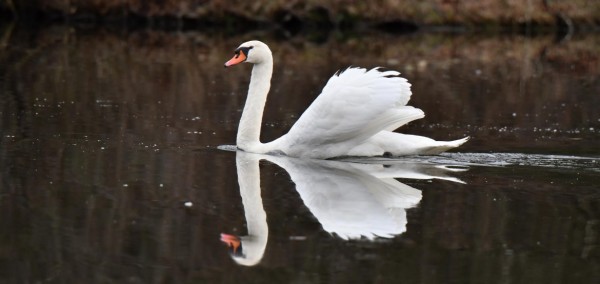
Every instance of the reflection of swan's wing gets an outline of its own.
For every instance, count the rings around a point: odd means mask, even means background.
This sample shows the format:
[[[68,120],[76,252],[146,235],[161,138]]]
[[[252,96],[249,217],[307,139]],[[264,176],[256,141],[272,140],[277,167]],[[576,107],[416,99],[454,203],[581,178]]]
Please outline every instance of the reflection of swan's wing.
[[[371,239],[377,236],[384,237],[391,237],[403,233],[406,229],[406,218],[404,210],[418,204],[421,198],[421,192],[394,180],[381,180],[370,175],[355,169],[348,163],[329,161],[304,160],[279,157],[269,157],[268,160],[273,162],[284,168],[289,174],[305,204],[322,225],[325,230],[346,239],[359,238],[363,236]]]
[[[420,201],[422,197],[421,191],[398,181],[392,178],[379,179],[385,186],[370,187],[369,189],[382,205],[387,208],[400,208],[407,209],[416,206]]]
[[[288,156],[304,156],[325,158],[346,155],[350,149],[384,129],[392,130],[406,123],[424,116],[422,111],[413,107],[405,106],[411,96],[410,85],[404,78],[398,77],[399,73],[395,71],[389,71],[381,72],[376,69],[367,70],[360,68],[350,68],[341,73],[334,75],[328,82],[322,92],[302,115],[286,135],[275,142],[280,143],[280,147]]]
[[[437,165],[424,163],[406,162],[396,162],[394,163],[385,165],[372,163],[366,164],[354,163],[353,165],[358,169],[379,178],[393,178],[416,179],[422,180],[423,179],[440,179],[460,183],[464,183],[463,181],[455,177],[447,175],[452,172],[459,172],[466,171],[466,168],[454,168],[443,165]]]

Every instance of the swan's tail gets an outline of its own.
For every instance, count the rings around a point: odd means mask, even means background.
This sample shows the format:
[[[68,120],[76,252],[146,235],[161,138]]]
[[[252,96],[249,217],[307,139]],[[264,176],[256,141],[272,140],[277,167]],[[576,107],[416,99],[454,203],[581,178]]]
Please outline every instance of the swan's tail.
[[[419,154],[428,155],[436,155],[457,147],[458,147],[466,142],[470,139],[470,137],[466,137],[461,139],[450,141],[435,141],[434,145],[432,145],[423,148],[421,153]]]
[[[359,146],[354,148],[349,152],[349,156],[376,156],[389,155],[394,156],[417,155],[436,155],[459,146],[468,141],[469,137],[451,141],[437,141],[427,137],[422,136],[405,134],[388,131],[381,131]]]

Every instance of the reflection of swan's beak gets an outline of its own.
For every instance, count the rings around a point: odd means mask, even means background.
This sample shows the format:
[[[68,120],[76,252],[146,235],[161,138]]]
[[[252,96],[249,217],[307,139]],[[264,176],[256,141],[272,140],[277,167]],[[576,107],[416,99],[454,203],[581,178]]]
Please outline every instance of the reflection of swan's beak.
[[[241,247],[240,249],[241,242],[239,237],[233,235],[222,233],[221,234],[221,238],[220,240],[226,244],[230,248],[233,255],[237,255],[237,254],[241,253]]]

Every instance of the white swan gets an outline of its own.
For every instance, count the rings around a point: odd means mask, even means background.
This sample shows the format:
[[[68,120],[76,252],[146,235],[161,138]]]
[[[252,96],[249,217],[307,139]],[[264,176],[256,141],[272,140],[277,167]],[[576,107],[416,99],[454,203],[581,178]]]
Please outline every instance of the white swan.
[[[243,43],[235,51],[234,57],[225,63],[225,67],[232,66],[243,62],[254,63],[246,102],[239,125],[236,144],[239,149],[249,152],[262,154],[267,153],[275,153],[289,156],[325,159],[343,156],[374,156],[391,155],[396,156],[418,154],[437,154],[459,146],[467,141],[468,137],[452,141],[436,141],[426,137],[396,133],[391,131],[409,122],[424,117],[424,113],[419,109],[406,105],[411,95],[410,84],[395,71],[381,71],[377,69],[350,68],[331,77],[322,92],[295,123],[287,134],[269,143],[264,144],[259,141],[263,112],[269,90],[273,67],[272,53],[267,45],[255,40]]]

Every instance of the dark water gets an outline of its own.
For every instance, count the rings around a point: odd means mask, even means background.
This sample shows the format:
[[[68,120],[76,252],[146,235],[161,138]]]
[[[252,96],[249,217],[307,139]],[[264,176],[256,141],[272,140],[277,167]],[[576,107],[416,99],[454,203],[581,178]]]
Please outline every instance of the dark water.
[[[231,38],[211,33],[109,32],[51,28],[33,31],[3,25],[0,36],[0,167],[0,283],[400,283],[593,283],[600,278],[600,112],[600,35],[579,33],[563,40],[548,36],[441,34],[332,36],[325,43],[303,38],[281,39],[269,34],[254,34]],[[268,141],[286,132],[333,72],[350,65],[369,67],[386,66],[399,70],[414,85],[411,104],[424,110],[427,117],[404,127],[401,131],[444,140],[472,136],[472,140],[455,152],[433,157],[320,162],[251,155],[216,149],[220,145],[233,143],[249,77],[249,65],[225,70],[221,67],[241,41],[257,37],[269,43],[275,54],[275,75],[264,119],[263,140]],[[221,233],[245,236],[242,253],[249,263],[229,255],[230,249],[220,241]]]

